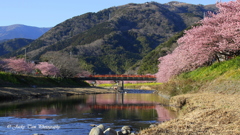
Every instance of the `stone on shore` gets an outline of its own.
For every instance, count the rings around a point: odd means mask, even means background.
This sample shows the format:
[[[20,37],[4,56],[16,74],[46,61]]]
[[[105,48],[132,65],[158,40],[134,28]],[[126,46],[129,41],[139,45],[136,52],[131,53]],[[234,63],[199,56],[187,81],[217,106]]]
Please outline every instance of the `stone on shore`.
[[[135,135],[134,133],[130,133],[132,132],[132,128],[128,126],[123,126],[121,130],[122,131],[115,131],[114,129],[110,128],[109,128],[105,130],[105,129],[104,125],[101,124],[97,126],[96,125],[92,124],[91,126],[95,126],[97,127],[92,128],[90,132],[89,131],[89,135]]]
[[[103,130],[104,132],[105,128],[104,125],[100,124],[99,126],[92,128],[89,134],[90,135],[104,135]]]
[[[127,135],[131,134],[132,128],[128,126],[123,126],[121,130],[121,131],[123,135]]]
[[[114,129],[110,128],[109,128],[104,131],[104,135],[118,135],[116,131]]]

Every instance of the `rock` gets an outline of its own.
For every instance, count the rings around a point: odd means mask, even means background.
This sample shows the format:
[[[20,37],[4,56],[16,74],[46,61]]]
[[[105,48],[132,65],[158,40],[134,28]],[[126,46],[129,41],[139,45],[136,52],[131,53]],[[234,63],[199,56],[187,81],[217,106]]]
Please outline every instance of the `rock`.
[[[98,126],[94,124],[90,124],[91,127],[96,127]]]
[[[123,126],[121,130],[121,132],[123,135],[127,135],[131,134],[132,128],[128,126]]]
[[[90,132],[89,131],[89,135],[104,135],[103,130],[104,132],[105,128],[104,125],[100,124],[99,126],[92,128]]]
[[[90,135],[104,135],[102,129],[98,128],[99,127],[96,127],[92,128],[89,134]]]
[[[148,127],[151,128],[153,128],[159,125],[157,124],[152,124]]]
[[[101,124],[98,126],[97,127],[103,130],[104,132],[105,128],[103,124]]]
[[[117,131],[117,135],[123,135],[122,131]]]
[[[104,135],[118,135],[116,131],[110,128],[109,128],[104,131]]]

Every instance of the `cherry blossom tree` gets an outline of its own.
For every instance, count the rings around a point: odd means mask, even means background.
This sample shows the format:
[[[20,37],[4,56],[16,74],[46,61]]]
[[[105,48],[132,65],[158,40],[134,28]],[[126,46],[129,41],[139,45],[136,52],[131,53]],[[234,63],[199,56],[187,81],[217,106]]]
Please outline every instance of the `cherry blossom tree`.
[[[84,71],[81,67],[77,57],[72,56],[65,52],[58,52],[50,51],[52,52],[47,52],[47,53],[41,56],[41,60],[44,61],[51,61],[60,71],[60,76],[63,77],[73,77],[80,73]]]
[[[7,64],[3,67],[6,69],[13,72],[20,73],[31,73],[34,69],[34,65],[33,63],[29,63],[25,61],[25,59],[10,58],[8,59],[3,59],[3,61]]]
[[[59,74],[59,69],[52,64],[50,64],[47,62],[41,62],[35,66],[35,68],[40,70],[43,75],[47,76],[51,75],[49,76],[55,76]]]
[[[0,70],[3,71],[6,69],[6,64],[8,63],[4,62],[6,61],[0,60]]]
[[[74,76],[77,77],[90,77],[91,75],[91,73],[87,71],[84,71],[83,69],[83,71],[79,73],[76,75]]]
[[[178,46],[172,53],[158,59],[160,62],[159,67],[159,71],[156,75],[159,82],[166,82],[172,77],[186,71],[190,71],[195,69],[206,64],[210,64],[214,61],[219,60],[217,61],[225,60],[236,55],[240,55],[240,0],[235,0],[237,1],[223,2],[217,3],[217,7],[219,8],[219,12],[217,14],[209,12],[207,17],[200,21],[198,26],[196,26],[189,30],[185,32],[184,36],[178,40]]]

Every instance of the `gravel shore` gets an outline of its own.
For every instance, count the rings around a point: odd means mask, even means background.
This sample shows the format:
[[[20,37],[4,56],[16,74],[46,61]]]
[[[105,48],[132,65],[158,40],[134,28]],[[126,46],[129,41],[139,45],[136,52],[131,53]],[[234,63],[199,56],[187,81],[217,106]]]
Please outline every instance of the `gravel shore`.
[[[87,87],[77,88],[53,87],[49,88],[43,87],[36,88],[16,87],[0,87],[0,100],[2,101],[6,100],[21,99],[41,98],[58,97],[75,95],[90,94],[112,93],[115,92],[115,91],[111,89],[107,89],[98,87]]]
[[[178,118],[169,121],[158,125],[156,127],[143,130],[138,135],[213,135],[211,134],[218,135],[240,135],[240,94],[228,94],[206,93],[196,93],[194,94],[187,94],[175,96],[170,99],[170,105],[176,107],[175,109],[179,114]]]

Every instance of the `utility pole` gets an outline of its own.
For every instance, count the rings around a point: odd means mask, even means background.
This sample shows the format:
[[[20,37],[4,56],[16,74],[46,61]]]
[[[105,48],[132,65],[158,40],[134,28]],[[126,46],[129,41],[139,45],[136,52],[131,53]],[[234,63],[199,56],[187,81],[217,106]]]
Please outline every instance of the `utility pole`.
[[[70,51],[70,58],[72,58],[72,51]]]
[[[27,52],[25,47],[25,61],[27,61]]]

